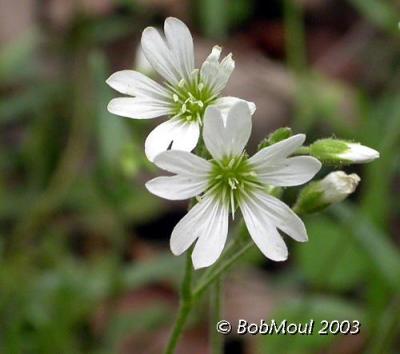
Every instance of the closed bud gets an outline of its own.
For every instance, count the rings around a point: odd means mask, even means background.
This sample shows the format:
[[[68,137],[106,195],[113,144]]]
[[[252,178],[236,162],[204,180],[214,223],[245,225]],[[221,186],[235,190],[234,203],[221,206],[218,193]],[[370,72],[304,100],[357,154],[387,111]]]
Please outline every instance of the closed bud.
[[[258,146],[258,150],[260,150],[264,148],[265,147],[269,146],[286,139],[292,136],[293,134],[292,129],[288,127],[281,127],[276,130],[268,135]]]
[[[349,175],[342,171],[337,171],[331,173],[321,180],[313,182],[306,186],[300,193],[293,209],[300,214],[306,214],[320,211],[329,206],[340,202],[347,198],[350,194],[354,192],[361,178],[355,173]]]
[[[346,165],[356,163],[367,163],[379,158],[379,152],[373,149],[358,143],[348,142],[347,141],[329,138],[330,139],[321,139],[309,146],[309,154],[315,157],[325,164],[340,165]]]

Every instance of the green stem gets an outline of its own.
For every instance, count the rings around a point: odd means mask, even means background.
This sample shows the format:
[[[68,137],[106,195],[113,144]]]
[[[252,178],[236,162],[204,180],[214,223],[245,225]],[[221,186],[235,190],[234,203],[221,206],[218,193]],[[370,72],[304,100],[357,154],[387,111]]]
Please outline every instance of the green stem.
[[[181,286],[181,296],[179,310],[175,322],[174,327],[165,350],[165,354],[174,354],[178,342],[181,336],[192,307],[192,295],[191,286],[193,270],[191,259],[191,252],[186,252],[186,261],[185,270]]]
[[[219,276],[214,283],[211,290],[210,295],[210,324],[209,328],[211,349],[211,354],[223,354],[223,337],[216,330],[216,324],[221,320],[222,316],[222,301],[223,291],[222,289],[223,281]]]

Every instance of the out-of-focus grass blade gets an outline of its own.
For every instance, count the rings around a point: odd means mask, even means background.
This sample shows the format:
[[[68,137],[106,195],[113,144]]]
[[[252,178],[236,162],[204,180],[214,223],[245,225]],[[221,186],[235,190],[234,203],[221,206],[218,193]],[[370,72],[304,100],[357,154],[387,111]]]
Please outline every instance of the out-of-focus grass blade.
[[[29,114],[36,111],[49,101],[55,92],[59,91],[59,86],[54,83],[49,83],[41,82],[28,88],[24,91],[8,97],[0,101],[0,123],[5,123],[17,120],[23,118],[25,114]]]
[[[28,74],[34,73],[35,63],[33,56],[34,52],[40,41],[40,35],[35,29],[24,35],[18,40],[3,47],[0,52],[0,81],[3,84],[20,78]]]
[[[330,289],[334,291],[345,291],[353,288],[362,282],[364,276],[368,270],[367,264],[368,260],[363,251],[355,240],[349,237],[348,233],[343,226],[322,215],[318,215],[313,218],[310,218],[307,223],[307,230],[309,235],[310,241],[307,245],[299,245],[296,248],[296,254],[300,269],[308,282],[318,289]]]
[[[124,287],[131,289],[139,287],[152,282],[169,278],[172,280],[178,280],[176,269],[183,269],[183,257],[174,257],[169,254],[165,256],[161,256],[149,261],[134,265],[124,270],[121,276],[121,281]]]
[[[355,209],[348,203],[342,203],[331,208],[331,212],[336,216],[339,222],[349,230],[355,239],[364,250],[368,256],[389,286],[396,291],[400,291],[400,254],[395,244],[392,243],[387,235],[376,227],[362,214]],[[344,243],[343,247],[347,247]]]
[[[396,94],[394,95],[387,95],[380,101],[372,107],[367,101],[365,109],[366,110],[361,139],[370,146],[377,149],[380,153],[380,158],[372,163],[364,167],[366,171],[365,176],[363,180],[366,184],[365,192],[362,199],[361,206],[364,213],[377,225],[386,228],[391,210],[396,210],[393,205],[394,201],[391,197],[392,189],[391,184],[396,172],[396,164],[400,147],[400,96]]]
[[[361,12],[362,16],[363,15],[373,23],[391,32],[396,33],[398,30],[399,12],[393,3],[387,0],[349,0],[350,3]]]
[[[390,347],[396,339],[398,335],[400,328],[399,315],[400,317],[400,295],[397,295],[386,308],[384,312],[380,316],[379,320],[375,322],[377,322],[377,328],[376,335],[371,336],[371,341],[365,354],[373,354],[390,353]]]
[[[98,123],[98,139],[101,157],[104,162],[109,166],[113,166],[120,161],[124,147],[128,144],[130,140],[128,130],[124,120],[124,118],[113,116],[107,110],[107,105],[111,98],[112,98],[111,91],[105,82],[107,78],[107,66],[105,58],[103,54],[99,52],[95,52],[90,57],[90,62],[93,72],[95,85],[96,105],[95,109]]]
[[[229,8],[227,5],[228,0],[203,0],[198,2],[199,17],[202,30],[203,34],[209,37],[218,39],[223,38],[227,35],[229,23]]]

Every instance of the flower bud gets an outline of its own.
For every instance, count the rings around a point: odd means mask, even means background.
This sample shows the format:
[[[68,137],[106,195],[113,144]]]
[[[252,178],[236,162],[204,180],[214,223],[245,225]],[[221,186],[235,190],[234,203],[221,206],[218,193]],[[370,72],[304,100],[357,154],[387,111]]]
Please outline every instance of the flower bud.
[[[348,141],[334,139],[328,138],[330,139],[322,139],[315,142],[310,146],[309,153],[324,163],[335,165],[343,165],[355,163],[367,163],[379,158],[379,152],[373,149],[358,143],[346,142]]]
[[[258,150],[260,150],[264,148],[265,147],[269,146],[293,136],[292,129],[288,127],[281,127],[276,130],[268,135],[258,146]]]
[[[322,210],[330,205],[338,203],[347,198],[347,196],[354,192],[361,178],[355,173],[349,175],[342,171],[337,171],[331,173],[321,180],[313,182],[303,188],[299,195],[295,205],[293,209],[300,214],[304,214],[311,213]]]

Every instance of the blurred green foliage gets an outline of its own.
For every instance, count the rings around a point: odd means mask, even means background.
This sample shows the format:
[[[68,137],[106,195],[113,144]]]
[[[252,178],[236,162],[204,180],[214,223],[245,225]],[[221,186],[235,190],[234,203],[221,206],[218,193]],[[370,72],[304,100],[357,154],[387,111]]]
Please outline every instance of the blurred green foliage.
[[[0,54],[0,148],[0,353],[118,353],[123,340],[133,333],[151,332],[170,324],[173,309],[163,302],[155,301],[151,306],[129,311],[118,311],[114,307],[120,297],[155,284],[162,284],[174,292],[184,260],[172,256],[168,251],[157,253],[146,262],[127,258],[138,243],[136,227],[146,222],[150,223],[166,212],[166,205],[145,190],[143,182],[155,169],[146,161],[143,151],[144,137],[152,123],[121,119],[107,113],[106,106],[113,93],[104,83],[106,77],[120,65],[117,58],[129,52],[118,47],[138,37],[142,28],[160,15],[129,1],[120,1],[118,9],[106,16],[77,15],[63,32],[43,22],[18,40],[2,48]],[[360,18],[386,39],[380,43],[380,50],[393,57],[392,66],[382,68],[383,82],[378,88],[340,82],[315,71],[307,61],[303,11],[298,2],[287,0],[282,4],[283,22],[287,32],[286,48],[289,68],[296,78],[297,92],[293,124],[295,129],[307,132],[310,138],[326,134],[359,141],[380,151],[380,160],[356,170],[362,177],[361,191],[349,203],[329,209],[328,213],[306,218],[310,241],[308,245],[290,244],[295,250],[290,263],[282,272],[270,273],[274,280],[270,285],[280,284],[289,289],[294,299],[284,300],[275,311],[276,317],[302,321],[325,319],[357,319],[362,321],[363,341],[362,352],[369,354],[394,353],[398,347],[400,308],[399,193],[398,184],[400,169],[400,114],[398,6],[394,1],[366,0],[348,0]],[[211,38],[226,38],[232,29],[253,19],[256,1],[193,1],[200,32]],[[337,337],[287,337],[258,338],[260,353],[317,353],[333,345]],[[360,119],[344,120],[339,105],[350,94],[354,97]],[[257,250],[245,257],[243,263],[250,267],[258,267],[264,261]],[[103,322],[97,318],[103,306],[111,313]],[[199,311],[197,318],[201,321],[205,314]],[[133,59],[135,47],[130,52]]]

